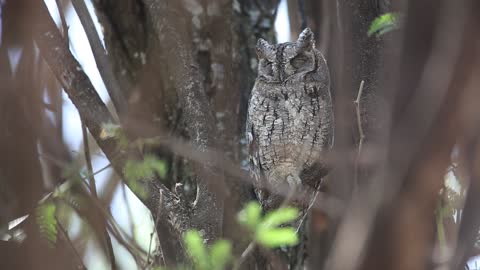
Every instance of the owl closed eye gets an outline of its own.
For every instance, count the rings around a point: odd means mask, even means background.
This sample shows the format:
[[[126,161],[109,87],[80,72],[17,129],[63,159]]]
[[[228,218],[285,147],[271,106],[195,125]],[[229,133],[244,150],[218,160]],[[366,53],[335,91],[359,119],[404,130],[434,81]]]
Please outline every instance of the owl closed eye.
[[[312,59],[310,59],[304,55],[300,54],[296,56],[291,60],[290,59],[290,63],[294,68],[298,69],[306,65]]]
[[[265,76],[265,75],[269,77],[273,76],[273,63],[265,59],[261,60],[260,61],[259,66],[260,64],[259,70],[259,74]]]
[[[316,54],[314,37],[310,29],[303,31],[296,42],[289,42],[273,45],[262,39],[259,39],[257,46],[257,54],[259,61],[259,68],[258,66],[259,77],[263,78],[273,83],[285,82],[294,78],[310,72],[315,72],[316,64]]]

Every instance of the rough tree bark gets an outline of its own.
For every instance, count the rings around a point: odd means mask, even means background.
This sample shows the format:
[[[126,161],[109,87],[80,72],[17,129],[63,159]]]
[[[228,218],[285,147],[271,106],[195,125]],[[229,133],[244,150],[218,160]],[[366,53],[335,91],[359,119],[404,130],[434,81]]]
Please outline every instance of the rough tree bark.
[[[255,68],[256,56],[254,48],[258,37],[273,37],[273,23],[278,1],[194,1],[125,1],[119,6],[115,1],[99,0],[95,1],[101,23],[104,27],[105,41],[110,58],[119,81],[127,80],[131,90],[126,94],[129,101],[129,118],[126,122],[127,131],[139,137],[156,135],[138,127],[138,122],[151,125],[163,133],[179,136],[186,136],[202,151],[208,148],[217,148],[226,159],[239,163],[245,158],[242,142],[247,102],[256,72]],[[196,174],[197,196],[190,214],[192,228],[204,229],[207,239],[213,240],[223,234],[239,242],[244,242],[237,232],[234,216],[245,202],[252,199],[248,184],[219,169],[205,169],[203,163],[192,166]],[[164,149],[159,153],[165,158],[172,161],[171,168],[179,176],[186,175],[182,171],[189,170],[190,165],[186,164],[185,157],[180,157],[171,151]],[[145,62],[132,61],[139,54]],[[233,196],[234,200],[224,201],[224,196]],[[188,206],[191,202],[187,196],[184,203]],[[175,179],[171,186],[183,179]],[[235,248],[241,251],[243,244]],[[226,180],[226,186],[220,184]],[[229,218],[223,219],[223,214]]]

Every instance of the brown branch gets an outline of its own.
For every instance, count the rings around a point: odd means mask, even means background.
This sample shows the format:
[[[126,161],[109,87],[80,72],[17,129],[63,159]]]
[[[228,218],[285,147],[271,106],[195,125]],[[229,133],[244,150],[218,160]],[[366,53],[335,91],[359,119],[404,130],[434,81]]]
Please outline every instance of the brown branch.
[[[98,198],[94,175],[93,174],[93,168],[92,164],[90,151],[89,146],[87,129],[84,123],[82,121],[82,133],[84,148],[85,156],[85,160],[87,168],[88,176],[89,187],[93,197]],[[113,250],[111,239],[108,233],[104,227],[102,228],[106,247],[108,256],[110,260],[112,270],[113,269],[117,269],[116,265],[115,256]],[[105,223],[105,221],[103,218],[102,222]]]
[[[470,134],[468,134],[462,150],[465,156],[465,167],[469,181],[463,211],[462,209],[458,234],[457,247],[451,261],[450,269],[462,269],[472,256],[472,252],[475,248],[476,241],[477,241],[480,228],[480,217],[478,214],[480,207],[480,172],[477,165],[480,157],[480,126],[476,123],[480,122],[478,110],[468,112],[475,116],[471,118],[474,127]],[[475,69],[471,74],[477,74],[480,70],[480,52],[477,48],[475,53],[467,55],[475,61]],[[478,78],[473,79],[469,88],[476,93],[480,82]],[[477,101],[480,95],[476,94],[468,99]],[[478,36],[475,42],[479,42]],[[478,105],[470,104],[475,107]]]
[[[83,261],[80,255],[77,251],[71,240],[68,235],[68,233],[63,226],[57,216],[55,216],[60,237],[64,240],[64,242],[68,244],[68,246],[72,252],[77,263],[77,269],[87,270],[86,266],[83,263]]]
[[[92,18],[89,12],[84,0],[72,0],[72,3],[86,33],[99,72],[105,84],[107,90],[118,113],[121,115],[125,113],[127,109],[127,104],[126,99],[123,94],[125,93],[120,87],[117,81],[103,46],[97,32]]]
[[[68,28],[63,10],[63,6],[61,2],[61,0],[55,0],[60,17],[62,26],[63,35],[65,39],[67,44],[69,43],[68,30]]]
[[[141,247],[140,247],[131,239],[127,237],[124,237],[125,233],[121,230],[116,222],[108,211],[104,207],[102,203],[95,197],[91,196],[84,187],[83,184],[77,191],[81,193],[82,196],[89,198],[88,203],[90,204],[86,207],[80,207],[68,200],[62,198],[57,200],[63,203],[77,213],[80,217],[85,219],[91,227],[95,229],[91,221],[95,222],[98,217],[106,221],[105,224],[107,229],[115,238],[120,245],[124,246],[127,251],[129,251],[134,258],[136,262],[142,265],[144,261],[143,256],[145,255]],[[96,217],[92,219],[89,211],[95,211]]]
[[[370,229],[374,232],[369,241],[364,263],[360,269],[426,269],[431,262],[432,247],[435,236],[435,227],[432,221],[440,189],[443,185],[445,171],[451,162],[452,151],[459,138],[464,137],[479,120],[467,116],[466,111],[472,115],[478,115],[478,106],[467,100],[478,100],[478,83],[470,86],[472,78],[476,78],[473,59],[478,58],[478,35],[475,29],[478,22],[473,23],[472,18],[476,18],[479,10],[471,8],[476,1],[467,0],[458,2],[444,1],[428,2],[408,1],[408,18],[405,29],[400,68],[400,76],[395,94],[396,109],[393,118],[395,122],[390,133],[386,171],[372,181],[377,183],[376,190],[383,197],[380,202],[383,209],[377,212],[375,226]],[[383,185],[383,192],[379,192],[377,184]],[[427,11],[433,15],[427,18],[423,15]],[[390,180],[380,182],[380,177]],[[370,196],[377,196],[372,189]]]
[[[154,229],[151,233],[150,236],[150,240],[147,258],[146,266],[148,266],[150,262],[151,251],[151,247],[154,233],[155,232],[155,228],[157,228],[159,224],[160,210],[161,210],[159,207],[155,220]],[[159,242],[159,249],[160,253],[159,256],[161,257],[163,265],[161,266],[166,266],[165,257],[160,239],[158,236]],[[160,193],[159,204],[161,204],[162,197],[162,193]]]
[[[208,147],[212,147],[215,136],[215,120],[206,95],[198,65],[192,55],[193,50],[190,34],[191,27],[187,22],[189,17],[184,9],[182,2],[178,1],[160,1],[148,0],[144,2],[148,8],[147,13],[153,21],[153,27],[158,38],[159,51],[162,53],[176,89],[187,131],[194,145],[201,151],[206,151]],[[195,163],[194,168],[197,179],[197,197],[194,204],[195,214],[191,217],[191,221],[195,228],[204,230],[206,239],[212,240],[222,235],[223,213],[223,198],[226,193],[225,183],[220,175],[216,174],[208,164],[201,164]]]
[[[82,123],[82,136],[84,147],[85,160],[88,174],[87,177],[89,184],[90,191],[91,191],[93,196],[98,197],[97,191],[96,188],[95,181],[93,173],[93,169],[92,164],[90,152],[88,138],[87,130],[86,126]]]
[[[35,1],[35,6],[34,10],[36,22],[33,23],[34,27],[35,39],[41,54],[79,112],[80,116],[99,146],[105,154],[118,174],[123,176],[123,170],[125,162],[129,156],[124,152],[120,151],[116,141],[112,138],[103,139],[101,135],[102,131],[102,125],[106,123],[115,123],[115,121],[95,90],[92,84],[78,62],[73,56],[64,42],[43,1]],[[161,207],[165,216],[162,221],[175,223],[170,225],[177,229],[185,230],[188,223],[186,217],[187,210],[175,195],[162,184],[159,179],[146,179],[142,182],[150,193],[147,199],[139,196],[152,213],[157,213],[157,209]],[[158,198],[161,190],[163,195],[162,205],[158,205]],[[195,96],[187,101],[195,103]],[[134,156],[138,156],[138,153],[128,153]]]

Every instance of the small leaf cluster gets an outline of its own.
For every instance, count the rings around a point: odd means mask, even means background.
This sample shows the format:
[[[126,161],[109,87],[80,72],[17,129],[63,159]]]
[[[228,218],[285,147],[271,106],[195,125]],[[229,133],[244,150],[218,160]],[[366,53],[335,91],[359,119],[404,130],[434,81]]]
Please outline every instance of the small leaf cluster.
[[[161,178],[165,178],[167,173],[167,166],[165,162],[152,155],[146,155],[142,161],[132,160],[127,160],[125,164],[124,171],[125,180],[126,180],[132,190],[138,195],[143,198],[147,197],[146,191],[143,186],[139,185],[138,181],[147,179],[151,179],[157,173]]]
[[[128,147],[128,139],[126,135],[124,133],[120,125],[109,123],[106,123],[102,124],[102,129],[100,134],[100,138],[103,140],[112,139],[112,138],[117,140],[118,145],[120,149],[124,149]]]
[[[48,200],[39,205],[36,209],[35,214],[36,222],[39,228],[40,233],[50,244],[55,245],[57,238],[57,220],[55,216],[56,210],[56,205],[52,201]]]
[[[395,30],[399,28],[399,14],[395,13],[386,13],[374,19],[369,28],[368,32],[368,36],[373,36],[371,35],[376,34],[376,36],[380,36],[391,31]]]
[[[185,233],[184,239],[186,247],[187,252],[191,259],[193,263],[194,269],[199,270],[219,270],[224,269],[227,264],[231,261],[232,257],[232,250],[231,243],[226,240],[217,240],[211,247],[207,248],[205,244],[203,239],[198,231],[192,230]]]
[[[299,243],[298,236],[295,229],[291,226],[280,226],[293,221],[297,219],[299,214],[298,210],[292,207],[286,207],[273,210],[262,216],[262,210],[260,205],[256,202],[251,202],[239,213],[238,218],[239,222],[247,227],[254,234],[254,241],[267,248],[277,248],[283,246],[293,246]]]
[[[284,246],[293,246],[299,243],[298,236],[294,228],[290,226],[281,226],[284,224],[294,221],[298,218],[299,212],[296,208],[288,207],[273,210],[262,216],[262,209],[258,202],[249,202],[246,206],[238,215],[238,219],[241,224],[247,227],[253,236],[252,241],[261,245],[267,248],[276,248]],[[192,266],[183,266],[177,267],[177,269],[214,270],[219,270],[226,269],[233,262],[232,247],[231,241],[225,240],[218,240],[209,247],[205,243],[205,241],[199,232],[195,230],[185,232],[184,241],[187,253],[191,260]],[[156,269],[167,269],[158,266]]]

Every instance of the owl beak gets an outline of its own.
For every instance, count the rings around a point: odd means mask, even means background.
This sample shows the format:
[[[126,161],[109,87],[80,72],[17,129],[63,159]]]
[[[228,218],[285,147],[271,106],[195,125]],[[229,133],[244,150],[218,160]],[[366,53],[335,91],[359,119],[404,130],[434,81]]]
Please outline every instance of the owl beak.
[[[283,70],[282,68],[279,73],[279,76],[280,82],[284,82],[285,78],[286,80],[286,75],[284,71]]]

